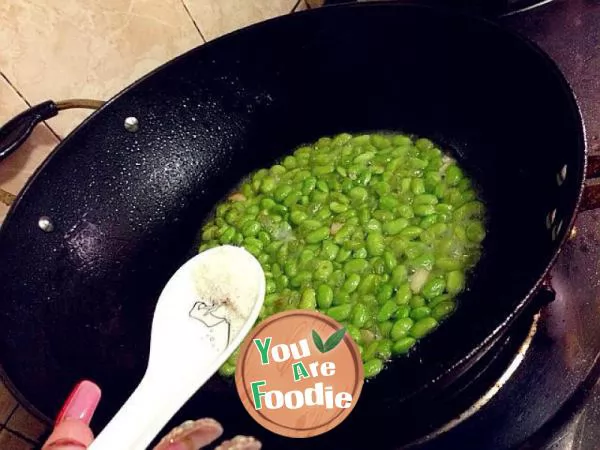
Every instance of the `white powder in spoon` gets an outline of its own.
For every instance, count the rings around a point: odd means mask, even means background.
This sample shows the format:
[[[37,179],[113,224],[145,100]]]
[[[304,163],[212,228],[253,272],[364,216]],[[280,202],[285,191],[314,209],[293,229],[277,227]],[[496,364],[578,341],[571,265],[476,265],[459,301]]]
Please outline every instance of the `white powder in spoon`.
[[[221,329],[225,328],[224,322],[228,323],[228,342],[235,338],[249,317],[256,301],[264,274],[257,260],[248,252],[242,248],[230,246],[221,246],[206,251],[211,253],[210,258],[206,258],[194,267],[193,274],[198,300],[189,315],[203,322],[208,326]]]

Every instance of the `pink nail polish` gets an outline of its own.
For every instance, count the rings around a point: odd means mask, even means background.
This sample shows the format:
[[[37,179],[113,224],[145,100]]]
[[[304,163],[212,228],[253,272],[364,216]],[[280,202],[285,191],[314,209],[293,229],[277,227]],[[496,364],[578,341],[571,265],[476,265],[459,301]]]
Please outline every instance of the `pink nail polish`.
[[[83,421],[88,425],[101,398],[101,392],[99,387],[90,381],[84,380],[75,387],[64,404],[56,419],[56,425],[67,419],[78,419]]]

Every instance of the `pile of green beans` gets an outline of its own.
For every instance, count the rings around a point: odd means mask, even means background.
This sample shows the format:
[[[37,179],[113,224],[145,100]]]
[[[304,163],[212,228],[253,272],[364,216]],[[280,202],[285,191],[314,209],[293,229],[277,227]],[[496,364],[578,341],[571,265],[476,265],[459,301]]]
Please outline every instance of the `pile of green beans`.
[[[247,178],[220,204],[202,230],[200,251],[223,244],[243,246],[259,260],[265,272],[267,293],[259,320],[278,312],[294,309],[319,310],[343,324],[360,349],[366,378],[376,376],[392,356],[408,353],[417,341],[433,331],[456,307],[455,297],[465,289],[465,276],[479,259],[485,232],[485,209],[470,181],[455,161],[425,138],[414,139],[400,134],[340,135],[322,138],[313,145],[302,146],[270,168],[256,171]],[[235,372],[237,352],[220,369],[221,375],[230,376]]]

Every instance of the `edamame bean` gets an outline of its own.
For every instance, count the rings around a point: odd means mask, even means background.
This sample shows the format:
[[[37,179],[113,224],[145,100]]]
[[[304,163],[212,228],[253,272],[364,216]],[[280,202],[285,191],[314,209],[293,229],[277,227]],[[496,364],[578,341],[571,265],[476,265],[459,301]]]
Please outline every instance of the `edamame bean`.
[[[354,292],[357,288],[361,280],[360,275],[359,275],[355,273],[351,273],[346,279],[342,287],[342,288],[345,292],[350,293]]]
[[[446,278],[446,288],[449,294],[455,295],[461,292],[464,288],[465,284],[465,280],[464,273],[459,270],[454,270],[447,273]]]
[[[455,303],[451,301],[443,301],[434,306],[431,312],[432,317],[439,321],[443,319],[451,314],[455,308]]]
[[[379,256],[383,254],[385,247],[384,239],[381,233],[376,232],[372,232],[367,235],[366,242],[366,246],[369,256]]]
[[[369,266],[368,262],[364,259],[349,259],[344,265],[344,270],[347,274],[360,273],[364,272]]]
[[[412,292],[409,283],[404,282],[397,289],[395,300],[398,305],[403,305],[408,304],[412,297]]]
[[[301,299],[298,307],[301,309],[308,309],[312,310],[316,309],[317,304],[316,299],[316,293],[314,289],[310,288],[306,288],[302,293]]]
[[[372,358],[363,364],[363,370],[365,378],[371,378],[375,376],[381,372],[383,368],[383,363],[380,359]]]
[[[389,320],[394,314],[398,310],[398,306],[395,301],[389,300],[381,306],[376,318],[378,322],[383,322]]]
[[[308,243],[315,243],[320,242],[324,240],[329,237],[329,228],[327,227],[321,227],[307,234],[305,240]]]
[[[386,360],[390,358],[392,354],[392,341],[388,339],[384,339],[380,341],[379,341],[377,349],[375,354],[379,358],[383,360]]]
[[[416,339],[410,336],[406,336],[393,343],[392,350],[392,354],[397,355],[406,354],[416,343]]]
[[[352,318],[352,324],[359,328],[363,327],[367,321],[369,316],[367,307],[364,304],[358,303],[354,307]]]
[[[408,227],[409,223],[407,219],[402,217],[383,224],[382,231],[387,235],[396,235],[400,233],[400,232]]]
[[[428,299],[432,299],[437,296],[441,295],[446,287],[446,283],[443,277],[434,277],[429,279],[424,285],[422,291],[423,296]]]
[[[426,306],[419,306],[421,307],[414,308],[410,313],[410,318],[417,321],[425,318],[429,316],[430,316],[431,312],[430,308]]]
[[[334,295],[333,290],[328,284],[322,284],[317,288],[316,297],[317,304],[320,310],[325,310],[331,307],[333,300]]]
[[[406,317],[408,318],[401,318],[395,321],[392,328],[390,332],[390,336],[393,341],[397,341],[406,336],[412,327],[414,323],[413,319]]]
[[[346,320],[350,315],[352,308],[352,304],[345,304],[331,307],[327,310],[327,315],[339,322]]]
[[[422,338],[428,334],[436,328],[438,324],[437,320],[432,317],[424,317],[414,323],[414,324],[410,330],[410,334],[413,338],[418,339]]]

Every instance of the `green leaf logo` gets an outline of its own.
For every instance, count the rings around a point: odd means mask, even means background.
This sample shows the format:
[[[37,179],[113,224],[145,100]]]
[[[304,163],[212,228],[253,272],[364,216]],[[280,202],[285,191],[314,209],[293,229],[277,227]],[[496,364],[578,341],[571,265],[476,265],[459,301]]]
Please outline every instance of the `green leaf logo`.
[[[314,330],[312,330],[312,335],[313,341],[318,350],[322,353],[324,353],[324,345],[322,340],[319,334]]]
[[[322,353],[326,353],[334,349],[342,340],[344,336],[346,331],[345,327],[344,327],[334,332],[323,344],[322,339],[316,331],[312,329],[312,335],[313,341],[318,350]]]

